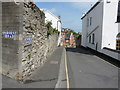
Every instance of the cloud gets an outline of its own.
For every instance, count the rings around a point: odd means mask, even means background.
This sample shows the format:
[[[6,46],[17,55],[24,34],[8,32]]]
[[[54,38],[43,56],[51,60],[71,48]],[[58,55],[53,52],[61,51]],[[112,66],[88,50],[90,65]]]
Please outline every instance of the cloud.
[[[87,9],[93,6],[95,2],[73,2],[75,3],[71,3],[72,7],[80,9],[86,8]]]

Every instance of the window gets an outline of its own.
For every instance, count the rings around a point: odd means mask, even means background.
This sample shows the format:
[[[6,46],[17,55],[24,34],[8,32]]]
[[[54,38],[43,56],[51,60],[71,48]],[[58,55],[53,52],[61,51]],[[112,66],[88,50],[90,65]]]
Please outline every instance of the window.
[[[92,25],[92,17],[88,18],[87,19],[87,27]]]
[[[91,43],[91,36],[89,36],[89,43]]]
[[[120,39],[117,39],[116,50],[120,51]]]
[[[89,18],[87,18],[87,28],[89,25]]]
[[[120,32],[117,36],[116,43],[116,50],[120,51]]]
[[[94,44],[95,40],[95,34],[93,32],[92,37],[92,44]]]
[[[117,22],[120,22],[120,0],[118,3],[118,13],[117,18]]]
[[[90,17],[90,27],[92,24],[92,17]]]

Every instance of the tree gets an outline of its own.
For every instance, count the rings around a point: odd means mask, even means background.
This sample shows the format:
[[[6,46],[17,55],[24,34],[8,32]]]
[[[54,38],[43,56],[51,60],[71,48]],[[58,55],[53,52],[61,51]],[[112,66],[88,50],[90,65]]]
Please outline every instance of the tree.
[[[52,26],[52,22],[47,22],[47,26],[46,24],[48,31]]]

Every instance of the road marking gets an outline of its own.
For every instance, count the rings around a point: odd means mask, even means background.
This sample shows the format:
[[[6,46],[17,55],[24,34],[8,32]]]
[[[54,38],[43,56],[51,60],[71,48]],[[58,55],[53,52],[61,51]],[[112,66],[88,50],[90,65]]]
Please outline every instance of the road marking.
[[[106,63],[120,70],[120,68],[112,64],[107,61],[105,61],[105,60],[100,58],[102,62],[103,61],[105,63]]]
[[[68,74],[68,66],[67,61],[67,57],[66,48],[65,50],[65,64],[66,72],[67,84],[67,89],[69,90],[70,87]]]

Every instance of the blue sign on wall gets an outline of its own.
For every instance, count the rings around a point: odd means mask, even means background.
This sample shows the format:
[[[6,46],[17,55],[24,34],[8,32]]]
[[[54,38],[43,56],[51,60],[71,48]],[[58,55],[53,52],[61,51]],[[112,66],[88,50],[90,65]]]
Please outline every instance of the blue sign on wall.
[[[32,42],[32,38],[30,36],[29,38],[25,38],[27,39],[25,40],[27,44],[31,43]]]
[[[9,32],[8,31],[6,32],[1,33],[3,34],[5,38],[14,38],[14,36],[18,33],[16,32],[11,32],[13,31]]]

